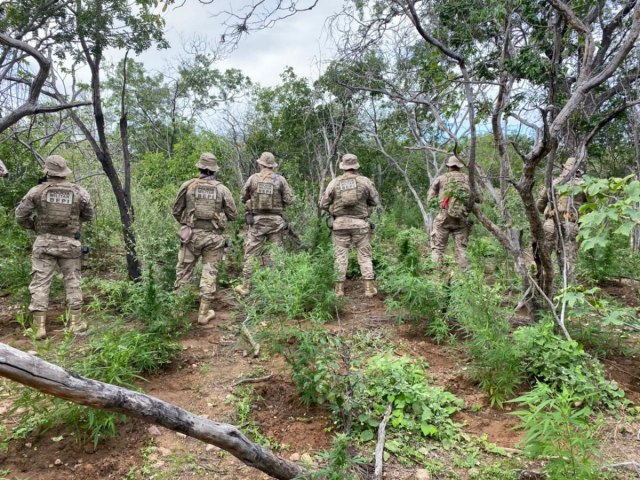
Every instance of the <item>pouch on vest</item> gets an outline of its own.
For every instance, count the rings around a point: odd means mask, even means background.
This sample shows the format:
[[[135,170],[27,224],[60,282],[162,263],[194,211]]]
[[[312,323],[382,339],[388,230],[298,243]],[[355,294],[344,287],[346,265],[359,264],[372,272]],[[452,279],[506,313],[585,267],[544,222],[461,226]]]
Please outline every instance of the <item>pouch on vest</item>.
[[[186,244],[191,240],[193,233],[193,231],[191,227],[187,225],[182,225],[179,230],[178,232],[178,236],[182,245]]]
[[[355,206],[359,203],[358,192],[358,186],[356,178],[345,178],[338,181],[336,188],[338,198],[338,202],[345,207]]]
[[[41,197],[41,212],[39,212],[40,222],[43,226],[58,227],[66,227],[72,222],[74,215],[74,204],[79,202],[75,190],[66,186],[53,186],[45,189]]]
[[[219,192],[216,186],[205,182],[199,182],[193,189],[192,195],[194,206],[194,215],[197,220],[212,220],[217,218],[220,203],[218,199]]]
[[[257,205],[254,207],[258,210],[269,210],[273,209],[273,205],[274,185],[272,182],[259,181],[257,185],[256,193],[257,197]]]

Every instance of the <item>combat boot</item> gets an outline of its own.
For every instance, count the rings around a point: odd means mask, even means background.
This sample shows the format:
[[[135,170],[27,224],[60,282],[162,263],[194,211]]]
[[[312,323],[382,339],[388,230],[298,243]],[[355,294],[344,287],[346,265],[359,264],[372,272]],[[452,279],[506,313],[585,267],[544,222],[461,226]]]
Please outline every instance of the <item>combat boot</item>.
[[[374,297],[377,293],[377,290],[374,285],[374,281],[372,280],[365,280],[365,294],[364,294],[366,298],[370,298]]]
[[[33,325],[35,325],[37,329],[35,339],[40,340],[44,339],[47,335],[46,330],[46,311],[32,311],[33,321]]]
[[[335,285],[334,289],[336,297],[344,297],[344,282],[338,281],[340,282],[336,282]]]
[[[84,335],[87,329],[87,325],[83,318],[81,308],[76,310],[70,310],[70,318],[68,330],[72,333],[76,335]]]
[[[235,292],[244,297],[245,296],[249,295],[250,291],[250,284],[248,279],[244,279],[242,284],[235,287],[234,290]]]
[[[201,301],[198,316],[198,324],[202,325],[206,325],[207,323],[215,318],[215,312],[211,306],[209,301],[203,299]]]

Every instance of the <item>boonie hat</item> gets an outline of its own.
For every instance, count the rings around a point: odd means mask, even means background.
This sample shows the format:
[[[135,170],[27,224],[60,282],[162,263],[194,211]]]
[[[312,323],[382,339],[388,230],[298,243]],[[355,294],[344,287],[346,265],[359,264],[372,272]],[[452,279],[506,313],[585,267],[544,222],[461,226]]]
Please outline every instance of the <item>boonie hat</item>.
[[[453,167],[454,166],[459,168],[463,168],[464,164],[455,156],[450,156],[446,162],[445,166],[449,167]]]
[[[357,156],[353,154],[348,153],[342,156],[341,161],[338,167],[343,170],[355,170],[359,169],[359,165]]]
[[[275,162],[275,158],[274,155],[270,152],[263,152],[259,158],[255,161],[259,164],[267,168],[275,168],[279,165]]]
[[[196,167],[200,169],[205,169],[214,172],[218,171],[219,168],[217,164],[217,159],[213,153],[205,152],[201,154],[198,162],[196,163]]]
[[[67,166],[66,160],[62,156],[58,155],[50,155],[45,159],[44,172],[47,175],[53,177],[60,177],[64,178],[71,174],[71,170]]]

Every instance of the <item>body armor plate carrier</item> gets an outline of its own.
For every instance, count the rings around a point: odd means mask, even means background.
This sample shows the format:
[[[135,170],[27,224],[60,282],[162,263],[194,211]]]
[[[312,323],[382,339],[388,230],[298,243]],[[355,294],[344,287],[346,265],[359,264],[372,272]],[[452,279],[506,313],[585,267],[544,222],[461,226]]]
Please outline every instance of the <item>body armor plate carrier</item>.
[[[254,211],[254,213],[264,213],[281,214],[283,210],[282,194],[279,188],[278,175],[274,173],[267,175],[261,175],[258,180],[257,186],[251,198]]]
[[[40,196],[40,200],[37,210],[37,225],[36,230],[38,234],[53,234],[73,236],[79,231],[80,199],[79,191],[71,184],[66,182],[46,185]]]

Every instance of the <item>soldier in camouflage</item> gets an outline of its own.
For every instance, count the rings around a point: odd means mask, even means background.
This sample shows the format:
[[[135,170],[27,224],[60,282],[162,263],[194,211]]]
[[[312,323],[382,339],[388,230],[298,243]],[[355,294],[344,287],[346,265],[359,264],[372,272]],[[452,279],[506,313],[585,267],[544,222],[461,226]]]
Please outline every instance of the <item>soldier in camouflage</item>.
[[[269,263],[268,257],[265,253],[266,242],[281,246],[287,224],[282,215],[287,206],[291,205],[294,199],[290,186],[284,177],[273,172],[277,166],[274,155],[269,152],[263,152],[257,162],[260,166],[260,172],[252,175],[244,185],[241,198],[247,207],[247,217],[248,229],[244,247],[244,258],[243,281],[241,285],[236,286],[235,291],[244,297],[250,293],[250,279],[255,259],[259,257],[263,266]]]
[[[431,237],[432,260],[436,263],[442,263],[444,255],[448,242],[449,236],[453,236],[455,243],[455,260],[460,268],[467,268],[468,262],[466,253],[470,229],[468,202],[470,197],[469,178],[461,170],[464,166],[456,156],[452,156],[446,161],[447,172],[437,178],[430,187],[427,196],[427,204],[437,198],[440,209],[433,222]]]
[[[53,155],[46,158],[44,172],[47,177],[45,182],[31,189],[21,201],[15,212],[16,222],[26,229],[35,230],[36,236],[32,253],[32,278],[29,288],[31,295],[30,310],[37,328],[36,339],[46,338],[46,315],[48,307],[49,291],[56,265],[60,267],[66,292],[67,303],[70,310],[70,331],[77,334],[83,333],[88,328],[82,317],[83,296],[80,288],[82,245],[80,241],[81,223],[92,220],[94,213],[89,194],[86,190],[66,179],[71,172],[62,156]]]
[[[197,324],[205,325],[215,317],[215,311],[212,306],[216,289],[218,265],[222,258],[226,240],[222,235],[229,220],[234,220],[237,215],[236,205],[228,188],[214,177],[219,168],[216,157],[211,153],[202,153],[196,166],[200,171],[200,176],[183,183],[173,204],[172,211],[174,217],[181,225],[178,235],[181,243],[179,251],[174,290],[192,281],[197,261],[202,258],[203,267],[200,282],[200,305]]]
[[[321,209],[328,211],[333,219],[332,235],[336,268],[338,273],[335,288],[336,296],[340,297],[344,296],[344,284],[348,263],[349,248],[355,246],[362,277],[365,282],[365,297],[369,298],[375,296],[377,292],[374,283],[374,272],[372,263],[371,234],[371,228],[368,220],[372,209],[379,205],[379,195],[371,180],[359,174],[359,165],[357,157],[352,154],[344,154],[338,167],[345,172],[330,182],[325,191],[321,200]]]
[[[542,189],[537,200],[536,206],[539,212],[544,214],[545,219],[543,226],[545,246],[551,252],[556,251],[559,267],[561,272],[566,268],[567,281],[575,284],[575,264],[578,246],[577,241],[577,236],[579,232],[579,208],[587,200],[584,191],[574,195],[564,194],[560,195],[555,187],[574,170],[576,159],[570,156],[565,163],[561,175],[553,180],[553,193],[546,186]],[[583,167],[578,165],[573,176],[567,180],[566,184],[570,186],[583,185]]]

